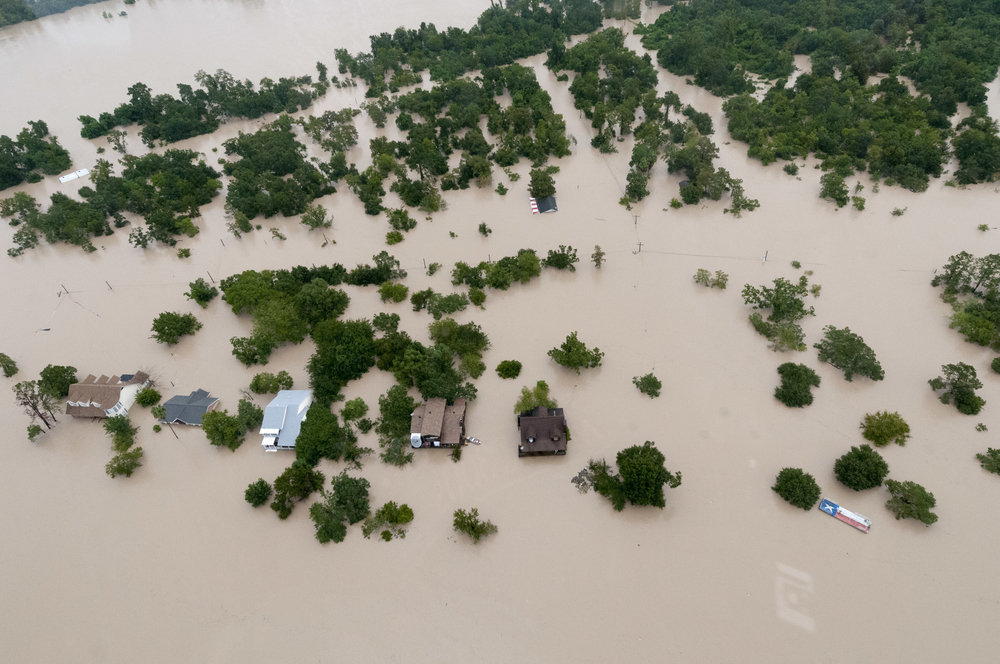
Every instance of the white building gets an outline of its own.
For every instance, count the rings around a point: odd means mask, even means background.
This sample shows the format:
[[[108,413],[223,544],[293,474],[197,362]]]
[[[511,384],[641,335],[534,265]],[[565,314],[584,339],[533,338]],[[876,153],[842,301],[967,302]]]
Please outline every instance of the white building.
[[[99,378],[89,374],[83,381],[70,385],[66,410],[66,414],[76,417],[92,417],[105,418],[127,413],[129,408],[134,404],[139,391],[149,385],[149,376],[140,371],[133,374],[116,375],[111,377],[103,375]]]
[[[313,400],[311,390],[281,390],[265,409],[260,432],[263,437],[262,445],[266,451],[273,452],[280,449],[293,451],[302,423],[306,418],[307,411]]]

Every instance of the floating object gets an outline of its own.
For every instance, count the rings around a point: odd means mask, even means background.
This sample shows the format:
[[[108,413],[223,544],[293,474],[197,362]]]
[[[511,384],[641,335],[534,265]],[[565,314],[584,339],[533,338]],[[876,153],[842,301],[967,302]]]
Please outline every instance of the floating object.
[[[72,180],[83,177],[89,174],[89,169],[82,169],[64,176],[59,177],[59,180],[62,184]]]
[[[548,213],[557,211],[556,201],[554,197],[548,197],[540,199],[530,198],[529,199],[530,204],[533,214]]]
[[[868,533],[871,526],[871,521],[867,518],[859,514],[850,511],[823,497],[819,509],[827,513],[835,518],[852,526],[863,532]]]
[[[466,442],[471,443],[476,445],[480,445],[481,441],[479,439],[472,437],[465,436],[464,438]]]

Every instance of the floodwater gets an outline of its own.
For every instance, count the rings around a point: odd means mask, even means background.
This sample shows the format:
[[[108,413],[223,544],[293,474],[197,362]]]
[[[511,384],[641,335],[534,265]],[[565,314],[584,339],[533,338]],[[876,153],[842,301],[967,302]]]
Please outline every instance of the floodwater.
[[[254,435],[235,453],[211,447],[197,428],[153,433],[149,411],[133,409],[145,465],[130,479],[104,476],[111,445],[98,423],[65,419],[33,445],[23,433],[28,421],[5,397],[0,410],[8,428],[1,479],[0,651],[9,662],[348,661],[449,662],[744,661],[991,661],[1000,597],[994,554],[1000,543],[992,508],[1000,483],[974,460],[1000,432],[1000,386],[988,367],[993,355],[947,329],[949,310],[929,283],[935,270],[956,252],[996,253],[998,235],[975,228],[993,222],[998,193],[992,184],[957,190],[937,179],[923,195],[865,184],[866,210],[841,209],[817,197],[819,174],[811,159],[796,178],[746,158],[744,145],[729,142],[719,99],[662,71],[660,86],[713,116],[721,161],[762,205],[739,220],[723,213],[724,201],[671,211],[679,179],[655,167],[650,197],[630,213],[619,205],[631,143],[607,158],[588,147],[592,132],[561,82],[541,66],[544,56],[530,60],[578,143],[557,174],[559,213],[533,217],[527,205],[525,162],[503,198],[485,189],[446,193],[448,206],[390,250],[411,273],[405,284],[447,292],[451,264],[572,244],[582,257],[575,273],[545,270],[539,280],[488,295],[485,311],[470,308],[455,318],[480,323],[494,343],[468,415],[469,433],[485,441],[453,464],[444,453],[423,449],[403,471],[369,458],[361,474],[371,482],[372,503],[407,502],[417,515],[404,541],[365,541],[356,525],[342,544],[318,545],[304,504],[286,522],[242,500],[249,481],[276,478],[292,457],[262,452]],[[216,299],[204,312],[181,295],[196,277],[220,278],[244,270],[339,262],[350,267],[384,249],[385,219],[365,216],[358,200],[345,189],[321,201],[335,216],[329,245],[292,219],[263,220],[264,231],[237,240],[225,231],[221,196],[206,209],[187,261],[167,249],[133,250],[120,230],[89,255],[74,247],[46,245],[0,264],[6,288],[0,342],[22,369],[3,389],[53,363],[75,365],[80,376],[150,370],[167,396],[207,388],[231,411],[254,373],[232,358],[228,339],[251,328]],[[125,18],[100,18],[119,4],[102,3],[0,31],[0,133],[11,134],[40,117],[71,151],[75,168],[91,167],[103,140],[83,141],[75,116],[112,109],[139,79],[159,92],[220,67],[252,80],[309,72],[317,59],[334,68],[333,48],[364,49],[369,34],[426,21],[468,28],[487,3],[322,2],[140,1]],[[886,380],[845,382],[837,369],[819,363],[814,352],[774,354],[748,324],[741,286],[797,276],[796,259],[823,289],[804,325],[810,347],[826,325],[848,326],[877,351]],[[884,449],[893,479],[917,481],[935,494],[940,521],[931,527],[891,518],[883,489],[854,493],[835,482],[832,462],[862,440],[857,426],[865,412],[900,411],[914,432],[906,446]],[[617,514],[600,495],[580,495],[569,481],[587,461],[653,439],[684,480],[662,509],[629,507]],[[566,412],[573,438],[565,458],[517,459],[513,404],[520,386],[544,379]],[[873,520],[867,536],[818,512],[791,508],[769,488],[785,465],[815,474],[826,496]],[[978,368],[987,405],[977,418],[940,404],[926,384],[944,364],[962,361]],[[778,364],[804,362],[823,377],[813,406],[789,410],[773,398]],[[573,331],[606,353],[602,367],[577,375],[556,365],[544,354]],[[196,313],[205,329],[168,349],[148,339],[151,320],[165,310]],[[500,531],[475,547],[450,530],[453,510],[476,506]],[[303,388],[311,343],[276,350],[266,371],[288,370]],[[344,391],[375,409],[392,376],[374,370]],[[254,123],[240,122],[178,146],[206,153]],[[383,310],[374,290],[348,287],[351,318]],[[635,390],[631,378],[652,371],[664,381],[663,396],[652,401]],[[698,267],[730,274],[728,290],[707,290],[691,281]],[[402,327],[424,341],[430,317],[399,304]],[[360,90],[331,90],[313,112],[357,104]],[[21,188],[40,197],[81,186],[50,179]],[[491,369],[504,358],[524,363],[520,379],[502,382]],[[361,142],[350,158],[364,165],[374,128],[361,116]],[[608,253],[601,270],[586,261],[596,243]],[[422,266],[434,260],[446,268],[429,278]],[[485,239],[475,229],[484,220],[494,232]],[[288,236],[284,242],[269,237],[271,225]],[[130,151],[144,150],[131,127]],[[329,478],[341,465],[322,463]]]

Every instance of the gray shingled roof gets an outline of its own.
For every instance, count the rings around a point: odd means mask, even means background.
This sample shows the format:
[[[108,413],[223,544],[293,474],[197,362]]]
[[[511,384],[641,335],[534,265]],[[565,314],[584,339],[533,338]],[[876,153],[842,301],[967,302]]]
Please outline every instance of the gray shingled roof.
[[[219,399],[210,396],[208,391],[199,389],[186,396],[178,395],[173,397],[163,404],[166,411],[166,416],[162,421],[169,423],[174,423],[178,422],[190,425],[200,425],[203,416]]]

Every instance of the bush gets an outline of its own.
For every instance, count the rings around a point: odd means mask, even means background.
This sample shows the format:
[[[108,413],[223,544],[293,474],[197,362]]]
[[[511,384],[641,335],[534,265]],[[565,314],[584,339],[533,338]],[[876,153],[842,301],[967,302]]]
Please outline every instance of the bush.
[[[498,532],[498,528],[489,521],[480,521],[477,507],[472,509],[468,512],[460,508],[454,512],[453,519],[453,529],[469,536],[472,540],[474,544],[478,544],[482,538]]]
[[[269,507],[277,513],[278,517],[283,520],[290,516],[296,503],[306,499],[314,492],[321,489],[325,480],[323,473],[312,468],[307,464],[296,460],[274,481],[274,498]]]
[[[469,299],[472,304],[481,308],[486,298],[486,293],[478,287],[471,287],[468,295]]]
[[[788,163],[783,168],[784,172],[792,176],[796,176],[799,171],[799,166],[793,163]]]
[[[1000,449],[988,448],[987,454],[977,454],[976,459],[981,463],[981,467],[989,472],[1000,475]]]
[[[519,361],[513,360],[501,361],[497,366],[496,371],[497,375],[504,379],[513,379],[518,377],[522,369],[522,365]]]
[[[606,253],[601,249],[600,245],[595,245],[595,249],[590,259],[594,262],[596,268],[601,268],[602,263],[606,261],[605,257]]]
[[[193,300],[203,308],[206,308],[209,302],[218,295],[219,292],[217,288],[208,284],[203,278],[200,278],[189,284],[189,291],[184,295],[189,299]]]
[[[830,172],[823,175],[820,180],[821,186],[821,190],[820,197],[834,200],[839,208],[844,207],[849,201],[849,192],[844,180],[844,178],[834,172]]]
[[[359,420],[357,424],[358,429],[363,433],[367,433],[371,431],[374,426],[374,422],[368,418],[364,418]]]
[[[775,391],[775,397],[788,407],[803,407],[813,402],[813,396],[809,387],[819,387],[821,378],[811,369],[803,365],[788,362],[779,366],[777,370],[781,378],[781,384]]]
[[[922,486],[910,481],[900,482],[886,479],[885,483],[892,497],[886,504],[887,509],[894,513],[896,519],[914,518],[929,526],[938,520],[938,516],[929,511],[936,506],[936,501],[932,493],[927,492]]]
[[[151,387],[140,390],[136,395],[136,403],[142,407],[148,407],[153,406],[159,403],[161,399],[161,395],[158,391]]]
[[[119,453],[108,462],[105,469],[109,477],[114,478],[121,474],[130,477],[134,471],[142,465],[141,460],[143,456],[143,450],[140,446],[134,449]]]
[[[155,425],[154,424],[152,428],[154,432],[155,433],[159,433],[162,429],[162,427],[158,424]]]
[[[479,233],[485,237],[487,237],[492,233],[492,229],[489,228],[485,222],[483,222],[478,226]]]
[[[138,432],[138,427],[133,426],[127,413],[107,418],[102,425],[107,435],[112,436],[112,447],[117,452],[122,453],[128,450],[134,443],[134,437],[136,432]]]
[[[251,483],[245,491],[245,499],[252,507],[256,508],[266,503],[272,494],[272,485],[262,478],[256,481]]]
[[[282,390],[291,390],[293,386],[293,379],[287,371],[281,370],[276,376],[268,372],[263,372],[255,375],[249,384],[249,389],[256,394],[274,394]]]
[[[160,343],[165,343],[169,345],[176,344],[182,335],[192,335],[202,328],[202,324],[191,314],[180,314],[172,312],[163,312],[153,321],[151,337]]]
[[[386,235],[386,244],[390,246],[397,244],[403,241],[403,236],[401,232],[397,231],[389,231]]]
[[[38,382],[38,389],[39,393],[60,400],[68,396],[70,385],[78,382],[75,367],[69,366],[54,365],[48,364],[40,373],[40,378]]]
[[[780,471],[772,488],[776,493],[792,505],[809,511],[820,498],[821,491],[813,476],[796,468],[785,468]]]
[[[390,500],[364,520],[362,527],[363,536],[367,538],[376,531],[380,531],[380,537],[385,541],[389,541],[394,537],[405,538],[406,532],[403,526],[411,522],[414,516],[412,509],[405,504],[399,505]]]
[[[166,411],[164,406],[153,406],[151,409],[151,415],[155,418],[159,420],[165,419],[166,415]]]
[[[547,354],[558,364],[574,370],[578,375],[581,368],[595,368],[601,366],[601,360],[605,354],[596,347],[592,350],[587,349],[584,343],[578,340],[576,332],[572,332],[560,347],[551,349]]]
[[[646,394],[652,398],[660,396],[660,389],[663,387],[661,381],[654,376],[652,372],[640,377],[638,376],[633,378],[633,382],[638,388],[640,392]]]
[[[992,370],[996,373],[1000,373],[1000,357],[992,359],[991,366]]]
[[[346,402],[341,411],[341,416],[345,423],[350,421],[357,420],[365,416],[368,411],[368,407],[361,396]]]
[[[857,447],[852,446],[850,452],[846,453],[835,462],[834,471],[837,478],[844,485],[856,491],[879,487],[889,472],[888,465],[877,451],[873,450],[868,444]]]
[[[27,433],[29,441],[33,442],[44,432],[41,426],[37,424],[32,424],[27,426]]]
[[[863,437],[878,447],[885,446],[892,442],[902,446],[910,436],[910,427],[897,412],[891,413],[885,411],[872,414],[866,414],[860,425]]]
[[[390,301],[397,303],[404,301],[407,297],[409,293],[408,287],[403,284],[397,284],[390,281],[386,281],[380,285],[378,290],[382,302]]]
[[[694,276],[695,283],[701,284],[707,287],[725,289],[728,282],[728,275],[721,271],[716,271],[714,276],[707,270],[699,268]]]

